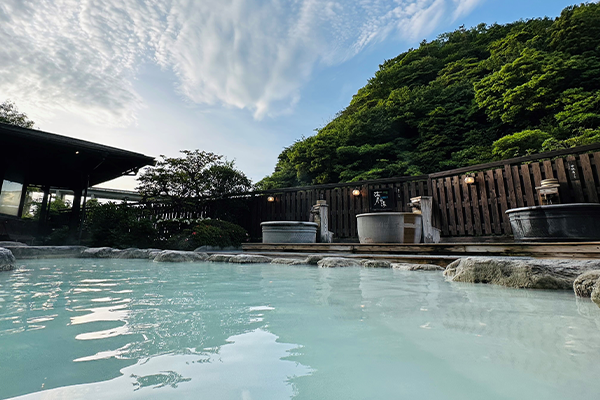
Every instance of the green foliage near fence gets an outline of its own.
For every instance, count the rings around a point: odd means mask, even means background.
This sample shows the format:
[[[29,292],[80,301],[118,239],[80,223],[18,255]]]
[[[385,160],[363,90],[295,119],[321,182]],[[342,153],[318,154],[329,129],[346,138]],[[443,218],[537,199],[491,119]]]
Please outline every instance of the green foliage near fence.
[[[84,229],[83,244],[95,247],[101,247],[126,248],[130,247],[145,248],[155,248],[179,250],[192,250],[201,246],[228,247],[232,246],[236,247],[247,240],[247,232],[241,227],[233,223],[216,219],[204,218],[165,218],[158,219],[145,204],[132,205],[125,203],[116,204],[112,202],[101,204],[91,199],[87,204],[88,209]]]
[[[259,182],[258,188],[265,189],[425,174],[539,152],[598,142],[600,137],[600,4],[590,3],[567,7],[557,19],[544,18],[499,25],[482,25],[469,29],[462,28],[442,35],[383,63],[368,83],[355,94],[349,105],[315,135],[298,141],[281,151],[273,174]]]
[[[125,203],[118,204],[111,202],[105,204],[101,204],[93,200],[87,202],[87,212],[85,224],[85,233],[84,244],[94,247],[101,247],[106,246],[116,248],[126,248],[130,247],[145,248],[153,247],[158,233],[151,218],[147,218],[143,209],[133,207]]]
[[[160,247],[169,249],[192,250],[202,246],[222,247],[238,247],[244,242],[248,240],[248,235],[245,229],[235,224],[226,221],[205,219],[192,224],[189,228],[182,229],[179,233],[172,235],[167,239],[161,242],[157,243]]]

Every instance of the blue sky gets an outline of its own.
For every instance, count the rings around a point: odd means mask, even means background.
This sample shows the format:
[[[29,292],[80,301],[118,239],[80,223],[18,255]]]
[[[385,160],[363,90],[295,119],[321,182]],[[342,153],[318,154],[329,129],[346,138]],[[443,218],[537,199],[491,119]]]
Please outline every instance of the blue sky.
[[[327,123],[373,75],[383,61],[394,57],[422,41],[459,27],[547,16],[554,17],[573,2],[553,0],[159,0],[3,0],[0,4],[0,101],[10,99],[34,121],[39,129],[152,155],[176,156],[181,149],[200,149],[224,155],[255,181],[271,173],[282,149]],[[123,178],[103,186],[132,189],[136,182],[130,178]]]

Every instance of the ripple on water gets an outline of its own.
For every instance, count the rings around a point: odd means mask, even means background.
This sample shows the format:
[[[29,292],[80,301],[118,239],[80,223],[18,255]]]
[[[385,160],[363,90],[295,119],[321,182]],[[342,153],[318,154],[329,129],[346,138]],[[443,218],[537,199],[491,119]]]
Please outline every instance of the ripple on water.
[[[294,394],[294,388],[289,382],[290,377],[308,376],[312,373],[312,369],[296,362],[285,360],[298,345],[277,342],[278,337],[268,332],[259,329],[244,334],[228,337],[227,343],[215,349],[196,351],[192,354],[166,354],[144,359],[132,366],[122,369],[120,377],[107,381],[57,388],[24,396],[23,399],[62,398],[92,398],[100,400],[105,399],[123,398],[125,393],[128,399],[163,399],[172,396],[179,398],[198,398],[199,393],[206,399],[251,399],[272,400],[290,399]],[[78,362],[98,360],[106,356],[111,357],[120,354],[121,349],[74,360]]]
[[[168,398],[255,399],[433,398],[459,398],[465,400],[592,398],[599,392],[600,310],[588,300],[577,300],[568,293],[516,290],[489,286],[447,283],[441,274],[355,268],[333,270],[265,265],[239,266],[227,264],[191,263],[164,266],[152,262],[112,260],[99,261],[71,260],[54,271],[43,261],[33,261],[27,267],[0,276],[0,351],[0,399],[29,393],[26,398]]]

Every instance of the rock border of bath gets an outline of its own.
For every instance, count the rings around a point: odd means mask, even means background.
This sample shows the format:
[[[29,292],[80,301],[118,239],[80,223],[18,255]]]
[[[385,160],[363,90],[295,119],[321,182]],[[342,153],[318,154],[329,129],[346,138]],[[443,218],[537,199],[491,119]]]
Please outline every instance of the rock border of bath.
[[[0,251],[2,251],[12,258],[6,265],[11,265],[10,269],[14,268],[15,260],[28,259],[59,258],[126,259],[144,259],[156,262],[196,262],[201,261],[235,263],[239,264],[266,263],[286,265],[312,265],[325,268],[339,267],[360,266],[371,268],[390,268],[413,271],[419,270],[440,271],[445,269],[437,264],[395,263],[383,260],[337,257],[322,255],[309,255],[304,258],[294,258],[272,257],[261,255],[242,253],[233,253],[217,252],[210,254],[203,248],[199,248],[193,251],[130,248],[126,249],[117,249],[109,247],[102,247],[90,248],[83,246],[29,246],[16,243],[0,247]]]
[[[108,247],[90,248],[82,246],[29,246],[17,243],[10,245],[0,246],[0,271],[13,270],[19,259],[52,258],[142,259],[158,262],[195,262],[204,261],[242,264],[263,263],[286,265],[310,265],[327,268],[358,266],[368,268],[390,268],[409,271],[442,271],[449,281],[468,283],[486,283],[516,288],[566,290],[571,288],[577,297],[588,297],[600,307],[600,260],[560,259],[539,259],[523,257],[462,257],[451,263],[445,268],[434,264],[396,263],[378,259],[367,259],[320,255],[309,255],[305,258],[285,258],[243,253],[231,254],[220,252],[209,254],[201,248],[191,251],[128,248],[121,250]]]

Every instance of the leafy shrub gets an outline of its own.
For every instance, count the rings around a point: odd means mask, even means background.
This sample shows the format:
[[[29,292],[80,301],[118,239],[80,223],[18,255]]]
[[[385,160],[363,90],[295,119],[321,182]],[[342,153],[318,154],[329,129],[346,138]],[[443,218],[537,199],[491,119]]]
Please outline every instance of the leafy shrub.
[[[118,204],[112,202],[101,204],[96,201],[91,201],[87,203],[88,210],[85,225],[86,237],[85,243],[91,246],[98,247],[106,246],[117,248],[137,247],[142,248],[152,247],[156,239],[157,232],[149,215],[146,214],[145,210],[124,203]]]
[[[587,145],[600,142],[600,130],[593,130],[585,130],[581,135],[573,137],[568,139],[562,140],[558,140],[554,138],[551,138],[545,141],[542,145],[542,151],[550,151],[557,150],[566,149],[574,147]]]
[[[238,246],[248,238],[246,231],[238,225],[225,221],[213,219],[192,219],[184,218],[155,221],[147,210],[124,203],[118,204],[111,202],[104,204],[100,204],[96,201],[87,202],[88,211],[85,226],[85,244],[96,247],[107,246],[117,248],[137,247],[142,248],[153,247],[182,250],[191,250],[204,245],[220,247]]]
[[[74,244],[76,243],[74,239],[71,231],[68,226],[64,225],[58,228],[53,229],[49,235],[42,238],[42,245],[61,245]]]
[[[542,144],[547,140],[553,138],[550,134],[538,129],[533,130],[526,130],[502,137],[493,143],[492,148],[492,153],[500,159],[507,159],[522,156],[529,154],[540,152],[542,148]]]
[[[229,247],[230,246],[236,247],[247,240],[248,236],[246,231],[238,225],[225,221],[210,219],[204,219],[178,234],[172,236],[166,240],[164,247],[182,250],[192,250],[201,246]]]

